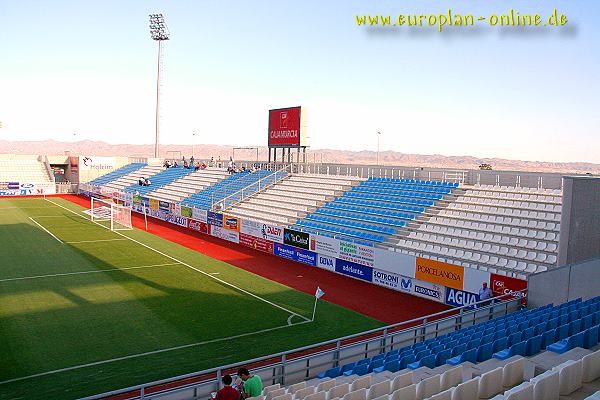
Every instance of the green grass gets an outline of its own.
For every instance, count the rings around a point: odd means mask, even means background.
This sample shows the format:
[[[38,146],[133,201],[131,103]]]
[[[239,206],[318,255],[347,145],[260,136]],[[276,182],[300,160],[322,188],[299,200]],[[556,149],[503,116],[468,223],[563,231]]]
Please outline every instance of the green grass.
[[[382,323],[326,301],[320,303],[316,322],[305,323],[299,315],[310,317],[314,297],[247,272],[140,230],[123,231],[122,234],[152,248],[148,248],[84,219],[81,207],[55,197],[52,201],[76,212],[79,216],[43,199],[0,199],[0,361],[0,382],[127,356],[135,357],[0,384],[0,399],[24,398],[71,399],[262,356],[381,326]],[[136,355],[162,349],[172,350],[140,356]],[[198,343],[178,350],[170,348]],[[55,238],[38,226],[35,221],[53,234]],[[254,297],[236,288],[241,288],[259,297]]]

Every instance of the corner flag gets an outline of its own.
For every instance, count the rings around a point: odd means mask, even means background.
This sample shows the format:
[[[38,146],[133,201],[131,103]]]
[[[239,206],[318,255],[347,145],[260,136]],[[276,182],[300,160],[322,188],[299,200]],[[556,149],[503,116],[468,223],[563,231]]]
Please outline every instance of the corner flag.
[[[318,299],[319,299],[326,293],[319,287],[317,287],[315,294],[315,301],[311,321],[314,321],[315,317],[316,310]]]
[[[322,297],[325,293],[322,289],[319,288],[321,287],[317,287],[315,294],[315,297],[318,299]]]

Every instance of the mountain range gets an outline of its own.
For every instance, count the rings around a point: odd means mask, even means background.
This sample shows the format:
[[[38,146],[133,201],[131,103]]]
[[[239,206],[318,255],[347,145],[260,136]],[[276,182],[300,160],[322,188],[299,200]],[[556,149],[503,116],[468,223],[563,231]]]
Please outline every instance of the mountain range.
[[[409,154],[392,151],[381,151],[379,155],[379,163],[383,165],[461,169],[476,169],[482,164],[489,164],[495,170],[529,171],[592,174],[600,174],[600,164],[581,162],[553,162],[514,160],[498,158],[483,158],[472,156],[457,156]],[[105,142],[86,140],[74,142],[64,142],[52,140],[36,141],[12,141],[0,140],[0,153],[59,155],[109,156],[153,156],[155,146],[148,144],[110,144]],[[226,159],[233,155],[235,159],[252,161],[257,158],[256,148],[258,148],[258,160],[266,160],[268,155],[266,146],[257,146],[251,149],[241,149],[230,146],[203,144],[165,144],[160,147],[161,157],[178,158],[184,157],[189,158],[193,154],[197,160],[210,159],[210,157]],[[308,162],[371,165],[377,165],[377,151],[352,151],[325,149],[308,149],[307,154]]]

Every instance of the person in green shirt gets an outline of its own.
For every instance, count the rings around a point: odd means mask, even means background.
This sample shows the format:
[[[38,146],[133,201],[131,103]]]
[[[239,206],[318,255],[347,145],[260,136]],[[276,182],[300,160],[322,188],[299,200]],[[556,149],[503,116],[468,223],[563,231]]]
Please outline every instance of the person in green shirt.
[[[243,399],[260,396],[262,393],[263,386],[262,381],[260,377],[256,375],[251,375],[247,368],[240,368],[238,371],[238,376],[243,382],[243,389],[241,392],[241,396]]]

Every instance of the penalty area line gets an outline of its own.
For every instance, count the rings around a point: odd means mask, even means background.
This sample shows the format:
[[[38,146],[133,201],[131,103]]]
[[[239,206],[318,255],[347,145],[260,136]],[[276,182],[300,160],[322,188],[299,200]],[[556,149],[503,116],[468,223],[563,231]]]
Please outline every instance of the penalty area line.
[[[310,319],[302,315],[292,311],[282,306],[272,302],[246,290],[241,288],[199,269],[160,251],[148,245],[114,230],[114,233],[130,240],[176,262],[181,264],[210,278],[214,280],[230,287],[236,290],[286,312],[293,315],[296,315],[307,322],[312,322]],[[72,210],[48,199],[44,199],[47,201],[76,215],[89,221],[87,218]]]
[[[60,243],[62,244],[65,242],[63,242],[57,237],[47,229],[39,223],[33,218],[32,217],[28,217],[30,220],[47,233]]]
[[[146,352],[129,355],[110,359],[53,370],[3,381],[0,382],[0,385],[21,381],[25,380],[74,370],[121,361],[162,353],[209,344],[232,340],[244,337],[280,330],[286,328],[311,322],[310,320],[306,321],[302,321],[291,325],[284,325],[236,335],[183,345]]]

